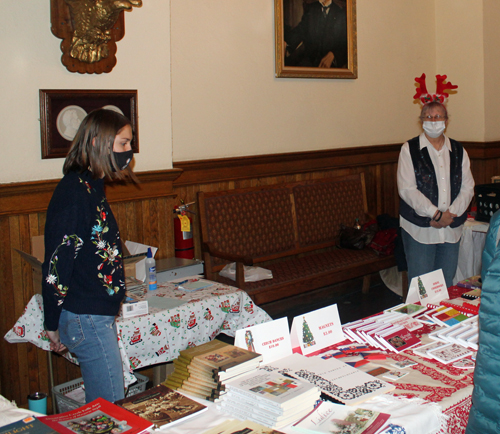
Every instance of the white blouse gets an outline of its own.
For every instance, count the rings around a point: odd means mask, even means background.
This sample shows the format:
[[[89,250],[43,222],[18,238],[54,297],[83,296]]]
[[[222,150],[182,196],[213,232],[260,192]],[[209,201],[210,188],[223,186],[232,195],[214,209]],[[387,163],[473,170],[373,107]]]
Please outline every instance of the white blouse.
[[[436,173],[438,189],[438,207],[434,206],[429,199],[417,189],[413,163],[411,158],[408,141],[403,145],[399,157],[397,176],[398,191],[401,198],[414,209],[418,215],[432,218],[438,209],[442,211],[449,211],[458,216],[462,215],[468,207],[474,195],[474,182],[470,168],[470,161],[467,153],[464,148],[462,167],[462,184],[460,192],[451,206],[450,175],[450,158],[451,146],[449,138],[445,136],[444,146],[438,152],[422,132],[419,138],[420,142],[420,149],[427,148]],[[400,216],[400,226],[417,241],[424,244],[434,244],[447,242],[452,243],[458,242],[462,234],[463,225],[456,228],[447,227],[443,228],[421,227],[414,224]]]

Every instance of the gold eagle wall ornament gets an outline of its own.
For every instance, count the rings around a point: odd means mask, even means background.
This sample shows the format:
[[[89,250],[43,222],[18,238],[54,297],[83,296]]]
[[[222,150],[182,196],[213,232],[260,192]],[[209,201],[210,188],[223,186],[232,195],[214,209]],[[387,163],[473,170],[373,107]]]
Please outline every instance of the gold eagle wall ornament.
[[[52,31],[54,35],[62,39],[61,48],[63,53],[62,62],[70,72],[92,73],[110,72],[116,63],[116,42],[124,36],[124,24],[123,11],[130,11],[135,7],[142,7],[142,0],[51,0],[51,9]]]

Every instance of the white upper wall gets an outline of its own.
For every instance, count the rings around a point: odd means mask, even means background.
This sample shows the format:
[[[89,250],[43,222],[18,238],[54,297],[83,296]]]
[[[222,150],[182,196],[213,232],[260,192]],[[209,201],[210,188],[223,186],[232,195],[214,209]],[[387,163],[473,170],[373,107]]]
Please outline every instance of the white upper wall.
[[[424,72],[432,74],[435,70],[434,1],[403,2],[399,0],[357,0],[357,37],[359,78],[355,80],[275,78],[274,61],[274,5],[270,0],[199,2],[172,0],[172,93],[174,161],[323,149],[401,142],[420,133],[417,122],[419,107],[413,104],[414,78]]]
[[[39,89],[138,89],[139,137],[140,153],[135,156],[135,171],[158,170],[172,167],[170,72],[170,6],[168,1],[145,0],[142,7],[125,14],[125,36],[117,45],[117,63],[110,74],[81,74],[68,72],[61,62],[60,40],[51,33],[50,1],[0,0],[0,81],[2,85],[2,96],[0,104],[0,125],[2,155],[0,159],[0,183],[61,178],[63,159],[41,159]]]
[[[484,63],[485,81],[484,103],[485,111],[485,135],[484,140],[489,141],[498,140],[500,136],[499,107],[500,95],[499,77],[500,71],[500,55],[499,32],[500,2],[497,0],[485,0],[484,3]]]
[[[454,94],[450,94],[447,104],[450,119],[446,134],[457,140],[470,141],[485,141],[485,56],[483,26],[485,15],[483,9],[483,2],[475,0],[438,0],[436,4],[436,53],[437,65],[436,74],[447,75],[449,81],[458,87]],[[497,128],[496,135],[496,139],[500,138],[500,129]],[[498,39],[498,25],[496,28],[495,44]],[[436,87],[429,87],[429,77],[428,86],[429,92]],[[493,21],[498,21],[498,12]]]
[[[50,1],[0,0],[0,46],[2,94],[0,105],[0,127],[3,151],[0,160],[0,183],[60,178],[63,159],[41,160],[38,89],[138,89],[140,153],[136,155],[135,171],[170,169],[173,161],[313,150],[403,142],[421,132],[418,123],[419,106],[411,100],[415,91],[414,78],[426,72],[429,90],[435,87],[435,73],[447,74],[451,82],[460,86],[457,93],[450,98],[449,107],[452,118],[447,134],[458,140],[500,140],[500,123],[496,122],[498,52],[500,7],[497,0],[357,0],[357,37],[359,78],[355,80],[274,78],[274,5],[270,0],[224,0],[197,2],[182,0],[143,0],[143,6],[125,14],[125,36],[117,45],[117,64],[111,73],[96,75],[69,73],[61,63],[60,41],[50,32]]]

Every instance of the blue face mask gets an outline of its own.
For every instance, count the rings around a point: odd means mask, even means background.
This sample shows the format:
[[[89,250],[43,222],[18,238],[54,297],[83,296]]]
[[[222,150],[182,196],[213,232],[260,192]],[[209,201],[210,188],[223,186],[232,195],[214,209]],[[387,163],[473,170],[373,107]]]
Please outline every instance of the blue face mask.
[[[128,150],[130,151],[119,152],[115,152],[113,151],[114,158],[116,163],[120,170],[123,170],[127,168],[131,161],[133,157],[133,150]],[[116,171],[112,163],[111,165],[114,172]]]

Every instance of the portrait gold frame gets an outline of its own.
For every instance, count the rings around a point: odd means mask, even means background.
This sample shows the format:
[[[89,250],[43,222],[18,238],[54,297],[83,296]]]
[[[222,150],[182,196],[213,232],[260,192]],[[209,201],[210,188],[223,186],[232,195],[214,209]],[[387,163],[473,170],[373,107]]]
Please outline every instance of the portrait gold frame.
[[[40,108],[41,142],[42,159],[65,158],[73,140],[65,137],[58,127],[58,116],[70,107],[76,107],[80,120],[91,111],[100,108],[111,108],[119,111],[130,120],[134,134],[132,149],[135,153],[139,153],[139,138],[137,104],[137,90],[53,90],[39,89]]]
[[[301,3],[306,2],[310,4],[311,0],[275,0],[275,75],[279,78],[323,78],[346,79],[355,79],[358,77],[357,58],[357,40],[356,17],[356,0],[332,0],[338,4],[345,4],[347,19],[347,68],[329,68],[294,66],[285,66],[284,31],[286,23],[284,3],[289,4],[293,2]]]

